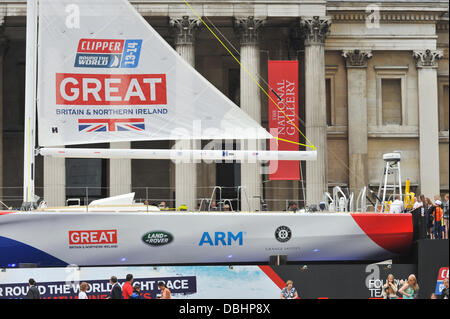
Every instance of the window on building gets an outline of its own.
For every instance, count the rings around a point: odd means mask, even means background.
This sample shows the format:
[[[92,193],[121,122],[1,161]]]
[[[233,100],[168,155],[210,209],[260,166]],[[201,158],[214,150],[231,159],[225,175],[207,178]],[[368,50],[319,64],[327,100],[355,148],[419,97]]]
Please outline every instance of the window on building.
[[[402,100],[401,83],[401,79],[381,79],[382,111],[382,125],[402,125]]]
[[[106,172],[106,160],[100,159],[90,159],[68,158],[66,160],[66,199],[79,198],[81,203],[84,204],[88,203],[94,200],[107,197]]]
[[[327,121],[327,125],[330,126],[332,125],[332,107],[331,103],[332,99],[331,93],[332,95],[331,86],[331,80],[330,78],[326,78],[325,84],[326,94],[326,107]]]

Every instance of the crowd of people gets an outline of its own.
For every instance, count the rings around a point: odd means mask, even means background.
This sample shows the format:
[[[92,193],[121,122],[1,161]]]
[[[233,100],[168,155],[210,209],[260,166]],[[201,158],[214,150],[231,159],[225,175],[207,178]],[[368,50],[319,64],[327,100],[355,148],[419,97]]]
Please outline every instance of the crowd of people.
[[[415,275],[411,274],[408,278],[406,282],[400,281],[398,285],[402,287],[397,286],[394,276],[389,273],[386,283],[382,288],[382,294],[384,299],[396,299],[400,298],[405,299],[418,299],[419,286]]]
[[[108,299],[143,299],[143,293],[141,290],[140,284],[138,283],[133,284],[133,274],[127,274],[125,282],[121,287],[116,276],[112,276],[109,281],[111,288]],[[29,288],[25,299],[40,299],[40,293],[35,280],[31,277],[29,280]],[[157,299],[171,299],[171,292],[164,282],[160,281],[158,284],[158,288],[160,292],[157,296]],[[79,287],[78,299],[89,299],[88,294],[89,284],[85,282],[82,282]]]
[[[401,280],[397,283],[393,274],[389,274],[387,278],[386,283],[382,287],[382,293],[383,299],[418,299],[419,293],[419,287],[416,276],[414,274],[410,274],[406,282]],[[297,291],[293,286],[293,280],[288,280],[285,287],[281,291],[281,299],[298,299],[300,298]],[[447,277],[444,281],[444,287],[441,292],[438,296],[434,293],[431,294],[430,299],[449,299],[449,280]]]
[[[135,283],[133,286],[133,275],[129,273],[126,277],[125,282],[121,287],[116,276],[112,276],[110,279],[110,283],[112,287],[111,290],[109,299],[143,299],[143,294],[139,283]],[[171,299],[171,294],[170,289],[166,286],[164,282],[160,281],[158,284],[158,289],[160,290],[160,294],[157,295],[157,299]]]
[[[448,239],[449,229],[449,194],[445,194],[444,201],[442,201],[439,195],[434,196],[434,202],[429,198],[421,194],[414,205],[413,210],[420,209],[421,215],[425,220],[427,234],[427,238],[432,239]]]
[[[389,273],[386,283],[382,288],[382,294],[384,299],[396,299],[400,298],[407,299],[418,299],[419,286],[416,278],[414,274],[411,274],[406,282],[400,281],[399,283],[400,289],[397,285],[394,276]],[[441,292],[439,296],[434,293],[431,294],[430,299],[449,299],[449,280],[447,277],[444,281],[444,287]]]
[[[382,287],[382,294],[384,299],[418,299],[419,286],[415,274],[410,274],[406,282],[401,280],[398,286],[393,274],[389,274],[385,283]],[[133,284],[133,274],[127,274],[124,285],[120,285],[116,276],[110,277],[110,283],[112,287],[108,299],[143,299],[143,295],[139,283]],[[300,299],[299,295],[293,284],[293,280],[288,280],[285,287],[281,291],[280,295],[281,299]],[[28,293],[24,299],[40,299],[40,294],[35,280],[30,277]],[[171,299],[171,294],[170,289],[166,286],[164,282],[160,281],[157,286],[161,293],[157,295],[157,299]],[[89,283],[82,282],[79,288],[78,299],[89,299],[88,295]],[[444,281],[444,287],[439,295],[439,299],[445,299],[449,299],[449,280],[447,277]],[[437,297],[435,293],[431,293],[430,299],[438,299],[438,295]]]

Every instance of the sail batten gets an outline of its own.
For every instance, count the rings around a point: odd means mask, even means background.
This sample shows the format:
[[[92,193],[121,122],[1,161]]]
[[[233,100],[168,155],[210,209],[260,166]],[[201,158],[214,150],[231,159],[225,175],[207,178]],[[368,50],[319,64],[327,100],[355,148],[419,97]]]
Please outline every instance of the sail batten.
[[[39,146],[47,146],[138,141],[190,139],[267,139],[272,137],[264,128],[236,105],[183,59],[145,20],[127,0],[40,0],[39,13],[40,17],[39,40],[40,46],[39,65],[41,69],[38,79],[39,97],[38,110],[39,136]]]

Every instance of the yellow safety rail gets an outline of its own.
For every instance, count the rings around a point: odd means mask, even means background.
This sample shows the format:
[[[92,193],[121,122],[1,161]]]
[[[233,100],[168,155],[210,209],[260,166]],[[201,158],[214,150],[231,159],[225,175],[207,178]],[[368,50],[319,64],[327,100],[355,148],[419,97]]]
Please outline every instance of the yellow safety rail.
[[[410,179],[407,179],[406,182],[405,187],[404,206],[407,209],[412,209],[416,201],[415,197],[415,193],[411,192],[410,191]]]

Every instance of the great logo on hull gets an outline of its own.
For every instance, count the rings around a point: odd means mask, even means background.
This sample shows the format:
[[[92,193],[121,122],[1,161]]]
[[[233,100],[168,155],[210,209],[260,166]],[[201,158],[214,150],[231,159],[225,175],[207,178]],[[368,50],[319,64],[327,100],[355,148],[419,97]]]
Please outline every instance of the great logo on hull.
[[[69,248],[114,248],[118,247],[118,237],[116,229],[111,229],[109,230],[71,230],[68,232],[69,238]]]

